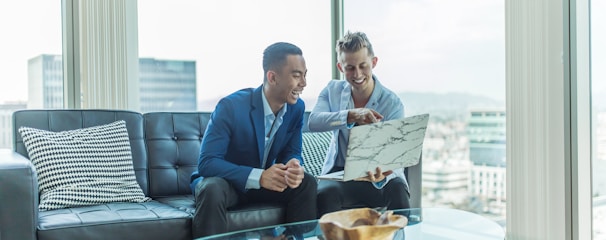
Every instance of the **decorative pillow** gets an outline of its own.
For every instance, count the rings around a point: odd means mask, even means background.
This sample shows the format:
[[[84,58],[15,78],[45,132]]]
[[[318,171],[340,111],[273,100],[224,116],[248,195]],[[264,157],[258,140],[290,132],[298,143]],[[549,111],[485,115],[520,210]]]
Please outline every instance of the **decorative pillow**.
[[[306,171],[314,176],[320,175],[326,157],[326,153],[329,146],[330,141],[332,137],[332,131],[326,131],[324,132],[304,132],[302,135],[302,157],[304,161]]]
[[[118,121],[110,124],[61,132],[54,132],[27,127],[20,127],[18,130],[22,137],[30,158],[36,169],[40,194],[40,202],[39,207],[40,211],[81,206],[95,205],[113,202],[142,202],[149,201],[138,184],[135,177],[129,139],[125,121]]]

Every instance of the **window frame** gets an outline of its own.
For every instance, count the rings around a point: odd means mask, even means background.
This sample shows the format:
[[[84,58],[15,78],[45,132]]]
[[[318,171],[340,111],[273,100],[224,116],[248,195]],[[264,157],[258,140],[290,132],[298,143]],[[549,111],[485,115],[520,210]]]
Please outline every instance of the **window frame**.
[[[565,132],[566,160],[565,193],[564,198],[568,205],[565,210],[568,217],[556,221],[564,221],[564,225],[569,227],[562,239],[589,239],[592,233],[591,196],[591,183],[591,144],[587,144],[591,139],[591,107],[590,92],[591,88],[589,70],[590,59],[589,42],[589,0],[567,0],[561,2],[562,6],[559,11],[563,12],[564,45],[563,50],[564,75],[566,87],[565,97],[561,99],[565,107]],[[76,0],[62,0],[64,83],[65,109],[80,109],[80,78],[78,70],[80,64],[79,53],[80,46],[78,42],[79,16],[78,8],[80,1]],[[333,15],[331,19],[332,27],[332,37],[333,43],[343,33],[343,0],[332,0],[331,5]],[[519,0],[506,0],[506,15],[514,15],[512,4],[520,4],[532,7],[533,1]],[[525,198],[518,191],[514,191],[508,187],[507,198],[510,202]],[[509,205],[507,223],[530,221],[529,219],[518,219],[516,215],[511,215]],[[523,236],[524,232],[515,232],[519,229],[507,227],[507,237]],[[546,15],[558,10],[557,8],[542,12],[536,13]],[[520,120],[508,114],[508,122],[515,122]],[[339,73],[334,66],[333,71],[333,78],[340,78]],[[508,166],[510,166],[512,155],[507,155]],[[512,74],[509,65],[506,69],[506,74]],[[332,60],[336,63],[336,54],[332,53]],[[136,16],[136,7],[129,10]],[[508,102],[507,112],[516,111],[511,109]],[[510,22],[506,22],[506,28],[511,27]],[[528,182],[540,187],[539,183]],[[137,21],[135,16],[130,21]],[[128,0],[133,1],[136,6],[136,0]],[[522,201],[516,204],[524,204]],[[510,180],[508,175],[508,186]]]

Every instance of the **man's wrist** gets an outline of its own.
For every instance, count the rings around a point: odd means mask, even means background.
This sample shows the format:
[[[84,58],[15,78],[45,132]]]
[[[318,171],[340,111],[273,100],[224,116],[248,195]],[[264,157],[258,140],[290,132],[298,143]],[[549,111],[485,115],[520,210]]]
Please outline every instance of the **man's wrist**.
[[[373,182],[373,184],[379,188],[380,188],[386,183],[387,179],[388,178],[382,178],[384,179],[378,182]]]
[[[263,173],[263,169],[261,169],[253,168],[247,179],[246,186],[245,184],[245,189],[260,189],[261,187],[260,181],[262,173]]]

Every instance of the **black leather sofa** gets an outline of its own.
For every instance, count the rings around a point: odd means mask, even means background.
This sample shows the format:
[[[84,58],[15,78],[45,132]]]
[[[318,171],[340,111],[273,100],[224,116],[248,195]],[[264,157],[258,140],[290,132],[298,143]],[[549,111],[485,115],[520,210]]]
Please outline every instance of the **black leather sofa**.
[[[13,150],[0,150],[0,240],[53,239],[191,239],[191,217],[194,211],[194,200],[189,187],[191,173],[196,169],[200,143],[210,116],[209,112],[158,112],[141,114],[136,112],[117,110],[23,110],[13,113]],[[39,197],[36,173],[20,135],[17,131],[19,127],[24,126],[53,131],[62,131],[107,124],[118,120],[125,120],[129,136],[136,178],[146,196],[152,197],[152,201],[141,203],[111,203],[102,205],[43,211],[39,211],[38,206]],[[228,217],[230,231],[283,223],[285,213],[282,206],[269,204],[241,205],[230,209]],[[412,207],[420,207],[421,164],[408,169],[408,178],[411,185]],[[316,159],[323,159],[324,151],[308,151],[304,141],[304,157],[314,153]],[[306,167],[318,174],[321,163],[310,164]],[[304,139],[312,134],[305,133]]]

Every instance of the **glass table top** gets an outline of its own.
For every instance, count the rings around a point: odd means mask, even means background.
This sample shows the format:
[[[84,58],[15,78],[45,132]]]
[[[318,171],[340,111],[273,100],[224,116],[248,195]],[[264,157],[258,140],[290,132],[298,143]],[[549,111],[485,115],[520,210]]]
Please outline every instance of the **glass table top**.
[[[505,240],[505,233],[503,228],[495,222],[489,219],[474,213],[456,209],[440,208],[423,208],[421,209],[412,209],[394,210],[394,214],[404,215],[408,217],[408,225],[402,229],[397,231],[393,239],[404,239],[415,240],[417,239],[428,240],[466,239],[464,240],[480,239],[485,240],[496,239]],[[198,240],[228,240],[259,239],[257,240],[290,239],[325,240],[317,220],[307,221],[257,228],[231,232],[197,239]]]

